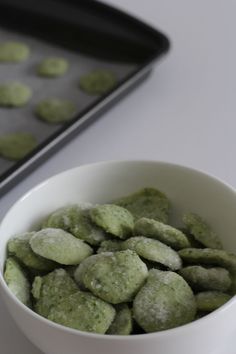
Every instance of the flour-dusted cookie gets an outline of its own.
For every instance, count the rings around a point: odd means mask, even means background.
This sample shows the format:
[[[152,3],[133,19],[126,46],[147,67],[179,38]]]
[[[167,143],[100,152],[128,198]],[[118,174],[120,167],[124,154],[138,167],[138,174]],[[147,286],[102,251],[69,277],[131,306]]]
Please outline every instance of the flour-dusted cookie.
[[[194,248],[188,248],[177,251],[184,262],[184,263],[191,264],[206,265],[224,267],[222,268],[227,268],[229,270],[236,270],[236,255],[232,253],[230,253],[224,250],[215,249],[207,248],[202,249]]]
[[[64,298],[54,306],[50,310],[48,317],[51,320],[62,325],[83,331],[104,334],[107,330],[111,324],[115,316],[115,310],[113,306],[87,292],[77,291],[77,292]]]
[[[53,78],[63,76],[68,70],[69,65],[67,60],[63,58],[55,57],[48,57],[50,58],[46,58],[41,61],[37,68],[37,74],[40,76],[49,78]]]
[[[43,100],[36,105],[35,112],[38,118],[48,123],[53,124],[61,124],[69,121],[75,117],[76,111],[76,106],[72,101],[63,99],[55,98],[49,98]]]
[[[34,253],[30,245],[30,241],[35,232],[27,232],[20,234],[16,235],[8,241],[8,245],[7,246],[9,254],[13,255],[19,259],[22,264],[31,269],[41,271],[49,271],[54,269],[57,265],[56,263],[50,260],[44,258]]]
[[[136,296],[133,305],[134,317],[138,324],[147,332],[154,332],[168,329],[183,325],[194,320],[196,312],[196,302],[192,290],[182,277],[173,272],[160,271],[152,268],[149,272],[148,279],[146,283],[140,290]]]
[[[99,205],[95,207],[90,210],[90,216],[93,222],[107,232],[119,238],[124,239],[131,235],[132,235],[134,224],[134,220],[132,214],[126,209],[122,207],[116,205],[110,204],[102,204],[104,205]]]
[[[115,304],[132,301],[139,289],[143,284],[148,274],[147,268],[145,264],[136,253],[130,250],[129,250],[112,253],[111,252],[99,254],[96,260],[87,265],[86,269],[83,270],[82,274],[82,281],[85,287],[90,290],[93,294],[110,303]]]
[[[197,266],[188,266],[183,268],[179,270],[179,273],[187,282],[194,290],[216,290],[224,292],[229,290],[232,283],[229,271],[223,268],[219,267],[211,267],[207,268],[202,266],[195,265]]]
[[[211,312],[217,309],[223,305],[228,301],[230,300],[232,296],[228,294],[222,292],[216,291],[207,291],[203,292],[197,293],[195,297],[198,311],[207,312]]]
[[[37,143],[36,138],[30,133],[19,132],[15,133],[12,133],[1,136],[0,137],[0,156],[1,156],[6,159],[17,161],[23,158],[29,153],[37,146]]]
[[[133,323],[131,310],[129,308],[126,304],[121,304],[123,305],[117,305],[116,310],[116,315],[106,334],[115,335],[127,335],[131,334],[133,327]]]
[[[100,95],[105,93],[112,89],[117,83],[117,79],[115,75],[111,71],[107,70],[95,70],[91,72],[82,76],[81,76],[79,84],[81,90],[90,95]]]
[[[98,254],[93,254],[95,255],[92,255],[83,260],[76,268],[73,276],[76,282],[81,289],[85,289],[84,283],[83,282],[83,278],[87,271],[89,267],[97,261],[97,259],[102,255]]]
[[[67,296],[68,296],[77,292],[78,288],[76,284],[64,269],[59,268],[48,274],[44,276],[35,276],[32,287],[32,293],[35,300],[34,310],[39,314],[47,318],[49,314],[51,308]]]
[[[47,218],[43,223],[43,228],[60,228],[65,231],[69,232],[76,237],[92,245],[99,245],[102,241],[106,239],[106,234],[103,229],[100,228],[93,223],[92,222],[89,215],[89,211],[92,207],[92,204],[88,203],[80,204],[71,205],[58,209],[50,214]]]
[[[76,205],[67,205],[69,206],[62,207],[53,211],[48,215],[44,218],[40,226],[41,229],[48,228],[56,228],[61,229],[67,232],[70,232],[71,226],[71,215],[77,207]]]
[[[98,247],[97,253],[112,252],[122,251],[123,250],[122,245],[122,241],[114,240],[104,240],[106,241],[102,241],[99,248]]]
[[[173,250],[173,249],[157,240],[156,240],[141,236],[135,236],[137,237],[132,237],[128,239],[122,243],[122,249],[129,249],[134,251],[141,257],[150,261],[159,263],[167,267],[172,270],[179,270],[182,266],[182,262],[180,257],[177,252]]]
[[[22,62],[28,59],[30,52],[30,51],[29,47],[25,44],[20,42],[14,41],[6,41],[0,43],[0,63],[17,63]]]
[[[223,249],[222,244],[219,238],[216,233],[212,231],[210,227],[199,215],[192,213],[185,213],[183,217],[183,221],[188,231],[194,236],[196,240],[202,243],[205,247],[209,248],[218,249]]]
[[[112,202],[115,204],[121,206],[129,210],[133,215],[136,221],[137,220],[143,217],[158,220],[166,224],[168,220],[169,211],[170,207],[170,203],[168,199],[165,194],[158,190],[153,188],[144,188],[139,191],[135,193],[122,198],[117,199]]]
[[[24,304],[29,307],[31,307],[30,290],[30,284],[23,270],[16,260],[12,257],[9,257],[6,261],[5,265],[4,278],[9,288],[16,297]]]
[[[72,235],[64,230],[53,228],[45,228],[35,233],[30,240],[30,245],[33,251],[37,254],[47,259],[49,259],[61,264],[68,265],[75,265],[80,263],[84,259],[91,255],[93,251],[91,247],[82,241],[76,238]]]
[[[185,234],[181,231],[171,226],[158,221],[153,219],[146,218],[142,218],[137,220],[135,224],[134,230],[134,234],[139,236],[140,235],[156,239],[177,250],[191,246]]]
[[[32,95],[32,91],[31,88],[26,85],[16,81],[12,81],[12,82],[1,83],[0,86],[0,107],[20,107],[25,106],[28,102]]]

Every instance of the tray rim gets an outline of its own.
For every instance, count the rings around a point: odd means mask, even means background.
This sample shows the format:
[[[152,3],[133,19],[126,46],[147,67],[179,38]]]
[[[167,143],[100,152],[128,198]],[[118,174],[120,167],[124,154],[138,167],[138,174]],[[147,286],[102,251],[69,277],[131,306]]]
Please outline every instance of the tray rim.
[[[154,63],[167,53],[170,48],[170,40],[161,32],[132,15],[119,9],[100,1],[90,0],[84,0],[92,6],[97,6],[113,13],[117,16],[121,16],[148,32],[157,40],[156,52],[140,65],[116,85],[112,90],[98,98],[95,102],[85,109],[70,122],[64,125],[42,142],[30,153],[24,158],[17,162],[3,173],[0,176],[0,197],[10,189],[19,178],[31,170],[36,167],[36,163],[40,164],[50,156],[50,154],[54,153],[59,146],[59,144],[63,145],[71,135],[81,130],[83,125],[92,121],[92,118],[97,118],[109,105],[108,109],[117,100],[123,97],[129,91],[142,81],[149,73]],[[10,3],[0,0],[0,5],[7,5]],[[164,45],[160,50],[159,45],[161,39]],[[73,4],[73,0],[66,1]]]

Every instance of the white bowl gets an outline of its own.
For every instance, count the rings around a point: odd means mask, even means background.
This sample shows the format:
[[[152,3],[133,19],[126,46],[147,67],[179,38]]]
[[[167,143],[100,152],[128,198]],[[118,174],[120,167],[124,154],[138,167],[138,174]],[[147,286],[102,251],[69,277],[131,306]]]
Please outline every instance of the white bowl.
[[[0,289],[9,311],[22,332],[39,348],[46,354],[171,354],[210,354],[225,353],[225,343],[233,337],[236,327],[236,301],[235,297],[219,309],[206,317],[186,325],[177,328],[156,333],[130,336],[112,336],[87,333],[61,326],[49,321],[38,315],[19,302],[15,296],[9,290],[2,276],[7,242],[12,235],[29,230],[49,213],[57,208],[70,203],[83,202],[102,203],[133,192],[143,187],[155,187],[166,193],[172,203],[173,209],[172,222],[179,225],[181,214],[186,211],[192,211],[200,214],[210,223],[221,237],[225,248],[230,251],[236,251],[236,240],[235,236],[236,224],[236,194],[234,189],[216,178],[192,169],[168,163],[148,161],[120,161],[100,163],[82,166],[62,173],[51,178],[34,188],[16,202],[4,218],[0,227]]]

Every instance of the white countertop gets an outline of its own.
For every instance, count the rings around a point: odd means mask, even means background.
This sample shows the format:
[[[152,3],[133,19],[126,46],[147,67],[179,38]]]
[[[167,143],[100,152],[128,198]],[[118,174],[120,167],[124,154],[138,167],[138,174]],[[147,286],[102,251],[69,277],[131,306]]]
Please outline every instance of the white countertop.
[[[15,200],[36,184],[50,176],[68,168],[87,163],[104,160],[129,159],[147,159],[164,160],[190,166],[213,174],[236,187],[236,168],[234,152],[236,151],[236,75],[235,71],[236,55],[236,43],[235,39],[236,27],[235,15],[236,11],[236,2],[232,0],[177,0],[106,0],[126,10],[165,32],[172,41],[172,51],[158,65],[148,80],[96,121],[27,177],[0,200],[0,217],[2,217]],[[28,342],[15,326],[0,300],[0,354],[41,354],[38,350]],[[229,349],[226,354],[231,354]]]

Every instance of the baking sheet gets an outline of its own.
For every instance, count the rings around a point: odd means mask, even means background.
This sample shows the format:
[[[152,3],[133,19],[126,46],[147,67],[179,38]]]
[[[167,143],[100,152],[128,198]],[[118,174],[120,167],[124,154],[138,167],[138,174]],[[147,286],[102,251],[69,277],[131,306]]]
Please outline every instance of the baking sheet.
[[[123,79],[137,69],[137,65],[133,64],[113,63],[102,61],[73,52],[61,48],[31,37],[16,33],[0,28],[0,42],[7,41],[20,41],[28,45],[31,50],[31,55],[27,61],[20,63],[0,63],[0,83],[11,81],[19,81],[31,87],[33,91],[33,95],[30,101],[25,107],[17,108],[0,108],[0,135],[15,132],[29,132],[35,135],[38,143],[42,142],[60,129],[63,125],[51,125],[37,119],[34,113],[34,108],[37,103],[43,99],[54,97],[71,100],[76,104],[78,115],[86,108],[95,103],[99,96],[90,96],[82,92],[79,88],[79,78],[86,73],[96,69],[107,69],[113,71],[119,81]],[[57,78],[43,78],[36,75],[36,67],[39,62],[46,57],[62,57],[68,60],[70,66],[68,71],[64,76]],[[0,176],[15,164],[9,161],[0,157]]]

